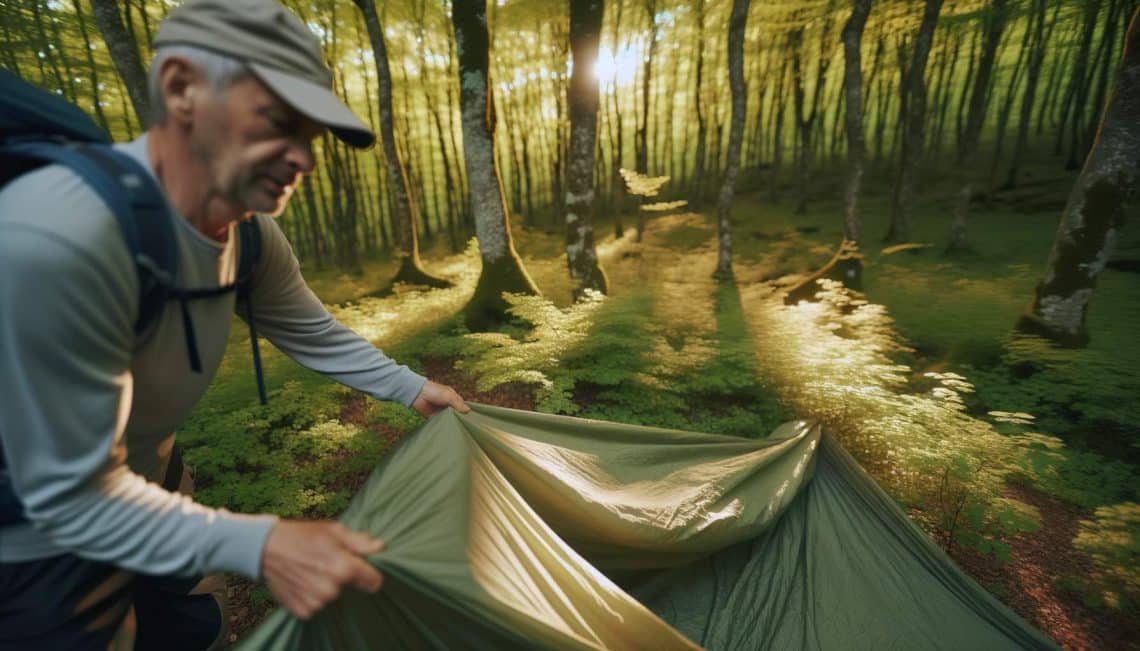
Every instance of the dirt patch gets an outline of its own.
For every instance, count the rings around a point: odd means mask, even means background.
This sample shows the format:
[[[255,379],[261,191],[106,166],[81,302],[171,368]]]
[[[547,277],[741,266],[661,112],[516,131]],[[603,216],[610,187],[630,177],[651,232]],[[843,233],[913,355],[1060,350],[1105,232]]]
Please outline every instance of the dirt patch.
[[[249,633],[266,618],[276,604],[268,595],[263,583],[251,581],[241,576],[227,574],[227,594],[230,611],[230,643],[235,642]],[[258,596],[254,597],[255,590]]]
[[[500,385],[488,391],[482,392],[476,390],[474,378],[455,368],[455,360],[446,358],[433,358],[424,361],[424,375],[436,382],[449,385],[457,391],[465,400],[504,407],[532,411],[535,407],[535,385],[520,383],[509,383]]]
[[[1140,649],[1140,617],[1120,612],[1093,609],[1085,605],[1078,595],[1059,586],[1056,580],[1065,576],[1086,577],[1092,570],[1092,560],[1071,545],[1081,520],[1092,516],[1088,511],[1026,485],[1014,484],[1005,489],[1004,496],[1035,506],[1041,514],[1042,527],[1035,532],[1022,534],[1009,541],[1012,552],[1010,561],[1002,563],[973,549],[955,548],[951,555],[958,564],[977,581],[999,595],[1001,600],[1024,619],[1048,635],[1064,648],[1073,650]]]

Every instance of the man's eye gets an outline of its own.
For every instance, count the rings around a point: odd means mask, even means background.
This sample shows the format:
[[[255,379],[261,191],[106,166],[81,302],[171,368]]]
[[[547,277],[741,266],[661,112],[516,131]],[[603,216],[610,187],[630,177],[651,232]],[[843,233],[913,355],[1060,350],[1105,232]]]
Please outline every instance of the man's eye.
[[[288,129],[288,124],[284,119],[274,116],[266,116],[268,121],[275,131],[284,132]]]

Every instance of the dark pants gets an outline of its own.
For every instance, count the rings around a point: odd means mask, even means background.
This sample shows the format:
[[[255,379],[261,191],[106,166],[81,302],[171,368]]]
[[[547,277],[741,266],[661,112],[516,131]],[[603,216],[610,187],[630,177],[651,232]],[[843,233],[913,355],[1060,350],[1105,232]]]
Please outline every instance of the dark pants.
[[[200,650],[208,648],[218,637],[223,625],[221,609],[212,594],[189,594],[199,582],[199,578],[155,577],[136,575],[107,564],[84,560],[71,554],[19,563],[0,563],[0,650],[17,649],[107,649],[133,604],[136,625],[133,648],[141,650],[157,649]]]
[[[133,628],[134,650],[202,651],[220,641],[223,646],[229,629],[224,607],[225,587],[221,575],[212,576],[214,594],[202,593],[201,577],[156,577],[132,573],[113,566],[66,554],[18,563],[0,563],[0,651],[31,649],[37,650],[106,650],[121,628],[128,631]],[[193,494],[193,482],[183,463],[176,445],[163,485],[169,490]],[[134,626],[122,626],[128,616],[132,617]]]

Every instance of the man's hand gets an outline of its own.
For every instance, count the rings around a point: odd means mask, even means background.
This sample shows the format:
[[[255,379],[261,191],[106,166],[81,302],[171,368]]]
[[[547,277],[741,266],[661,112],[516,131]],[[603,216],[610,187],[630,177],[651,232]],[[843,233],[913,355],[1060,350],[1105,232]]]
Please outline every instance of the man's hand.
[[[345,586],[351,585],[368,592],[377,592],[382,585],[382,576],[378,570],[361,557],[381,551],[384,547],[383,542],[361,532],[353,531],[336,522],[303,522],[282,520],[275,524],[267,537],[262,557],[262,573],[274,598],[291,613],[302,620],[307,620],[338,597]]]
[[[455,390],[448,386],[439,384],[428,380],[411,406],[425,418],[429,418],[436,413],[447,407],[451,407],[462,413],[467,413],[470,409],[464,402],[462,398]]]

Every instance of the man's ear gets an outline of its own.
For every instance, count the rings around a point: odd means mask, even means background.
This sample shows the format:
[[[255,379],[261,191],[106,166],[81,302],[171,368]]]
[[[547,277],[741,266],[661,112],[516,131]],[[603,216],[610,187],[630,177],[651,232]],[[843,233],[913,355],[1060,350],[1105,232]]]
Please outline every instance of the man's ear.
[[[203,97],[200,72],[184,58],[177,56],[171,56],[164,60],[159,71],[159,84],[167,118],[185,124],[192,120],[196,102],[202,101]]]

